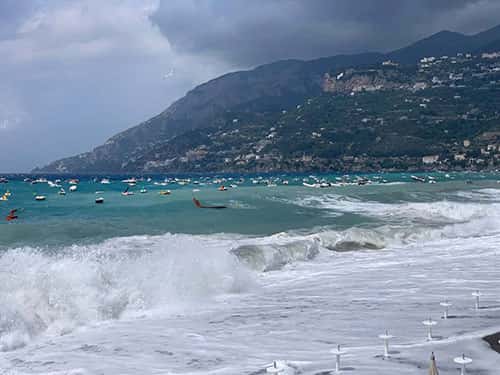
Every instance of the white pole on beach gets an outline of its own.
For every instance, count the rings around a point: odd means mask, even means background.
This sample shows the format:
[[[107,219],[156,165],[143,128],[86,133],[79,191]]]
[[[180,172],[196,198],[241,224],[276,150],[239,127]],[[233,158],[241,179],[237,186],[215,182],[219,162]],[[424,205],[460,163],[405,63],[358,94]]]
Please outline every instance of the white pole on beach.
[[[345,354],[345,351],[342,351],[340,347],[340,345],[338,345],[336,349],[331,350],[331,353],[335,355],[336,356],[336,360],[335,373],[340,373],[340,359],[343,354]]]
[[[479,310],[480,306],[479,304],[480,302],[480,296],[482,295],[479,290],[477,290],[471,294],[475,297],[475,309],[478,310]]]
[[[460,374],[463,375],[467,374],[466,373],[466,365],[472,363],[472,359],[467,357],[466,358],[464,354],[460,357],[458,357],[454,358],[454,362],[460,365],[461,365],[461,370]]]
[[[385,334],[378,335],[380,336],[378,337],[384,341],[384,358],[389,358],[389,340],[395,337],[393,336],[388,334],[388,331],[386,331]]]
[[[449,307],[452,306],[452,303],[448,302],[448,300],[445,301],[440,303],[440,305],[444,307],[445,309],[443,317],[446,321],[448,319]]]
[[[276,361],[273,361],[273,363],[271,367],[266,368],[266,372],[269,373],[274,374],[278,374],[284,371],[284,369],[278,366]]]
[[[428,341],[432,341],[433,340],[432,333],[432,327],[437,324],[437,322],[432,320],[429,316],[429,319],[422,322],[422,324],[428,327],[428,332],[427,339]]]

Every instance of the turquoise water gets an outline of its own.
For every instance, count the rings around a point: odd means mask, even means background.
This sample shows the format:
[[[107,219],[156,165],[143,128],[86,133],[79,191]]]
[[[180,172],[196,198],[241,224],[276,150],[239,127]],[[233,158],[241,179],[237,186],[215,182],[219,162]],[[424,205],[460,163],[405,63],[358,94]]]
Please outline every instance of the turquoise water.
[[[75,244],[96,243],[109,238],[136,235],[157,235],[167,233],[203,234],[222,233],[234,233],[248,235],[270,235],[274,233],[289,231],[310,232],[322,228],[341,230],[356,226],[367,227],[381,225],[380,219],[347,210],[339,211],[334,208],[326,211],[317,204],[299,204],[304,198],[334,194],[340,202],[346,199],[384,203],[411,202],[430,202],[446,200],[459,201],[460,197],[452,194],[457,191],[465,191],[498,186],[496,174],[450,174],[438,173],[433,175],[438,183],[433,184],[413,182],[409,174],[391,174],[362,176],[371,180],[372,184],[361,186],[355,184],[356,176],[342,178],[354,184],[324,188],[312,188],[303,186],[303,181],[314,183],[313,177],[305,176],[226,177],[222,182],[219,178],[194,176],[189,184],[181,185],[173,180],[166,186],[160,186],[153,183],[164,180],[164,176],[155,176],[149,181],[138,181],[137,185],[129,189],[136,194],[129,196],[120,195],[128,184],[121,182],[124,176],[112,178],[109,185],[99,184],[100,179],[81,177],[77,192],[69,192],[69,184],[63,177],[59,177],[67,193],[64,197],[58,194],[59,189],[44,183],[31,184],[23,181],[21,177],[11,177],[9,183],[0,185],[0,194],[7,190],[12,193],[8,201],[0,201],[0,210],[2,217],[0,224],[0,249],[25,246],[40,247],[65,246]],[[228,209],[222,210],[197,209],[192,202],[193,194],[205,204],[227,205]],[[20,209],[18,220],[9,223],[3,219],[14,208]],[[316,179],[338,183],[339,175],[320,175]],[[95,204],[95,197],[103,197],[106,202],[101,205]],[[35,201],[34,195],[46,195],[46,201]],[[164,197],[158,193],[167,189],[173,193]],[[222,183],[229,187],[227,191],[217,190]],[[277,185],[269,187],[266,183],[266,179]],[[144,187],[149,191],[143,195],[139,191]],[[49,180],[56,180],[58,176],[50,176]],[[288,185],[283,185],[284,180],[288,181]]]

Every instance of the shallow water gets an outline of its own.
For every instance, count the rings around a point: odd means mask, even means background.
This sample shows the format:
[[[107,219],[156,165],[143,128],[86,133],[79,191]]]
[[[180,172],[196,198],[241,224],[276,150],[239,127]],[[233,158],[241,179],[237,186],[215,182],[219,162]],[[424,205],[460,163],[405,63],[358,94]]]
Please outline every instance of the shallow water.
[[[287,373],[318,374],[334,370],[334,360],[328,351],[340,343],[349,353],[345,359],[346,373],[375,374],[396,371],[407,374],[419,374],[426,365],[432,349],[442,361],[442,373],[456,373],[451,358],[465,350],[476,359],[471,368],[494,374],[495,356],[479,340],[482,333],[500,329],[500,303],[497,248],[500,243],[500,186],[495,175],[436,174],[437,184],[414,183],[407,174],[384,175],[369,186],[348,185],[320,189],[301,186],[305,176],[268,177],[278,182],[276,188],[253,183],[251,178],[226,191],[218,191],[214,178],[193,177],[189,185],[156,186],[152,182],[138,182],[133,196],[125,197],[120,194],[125,185],[115,179],[109,186],[82,179],[76,192],[59,197],[56,188],[14,180],[3,186],[13,192],[8,202],[0,202],[0,209],[21,208],[18,222],[0,224],[0,359],[0,368],[13,373],[102,374],[259,374],[273,360],[280,360]],[[381,360],[381,344],[377,336],[388,328],[396,337],[393,359]],[[440,322],[434,331],[439,340],[428,343],[422,321],[431,316]],[[191,201],[193,191],[204,203],[228,205],[226,210],[198,210]],[[454,303],[451,312],[457,318],[443,321],[439,302],[446,298]],[[474,312],[472,292],[481,289],[483,309]],[[103,206],[94,204],[97,189],[105,199]],[[45,202],[35,202],[33,193],[47,195]],[[160,196],[158,190],[172,189],[170,196]],[[149,190],[145,195],[138,192],[143,186]],[[332,181],[339,176],[319,176]],[[237,176],[224,184],[237,183]],[[290,185],[279,183],[286,177]]]

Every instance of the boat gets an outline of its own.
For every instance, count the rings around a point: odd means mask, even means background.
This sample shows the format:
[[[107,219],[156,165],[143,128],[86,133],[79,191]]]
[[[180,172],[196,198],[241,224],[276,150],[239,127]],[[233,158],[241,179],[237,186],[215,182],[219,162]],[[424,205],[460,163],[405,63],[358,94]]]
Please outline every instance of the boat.
[[[360,186],[366,185],[370,183],[370,180],[366,178],[358,178],[357,183]]]
[[[146,188],[142,188],[140,191],[141,194],[143,194],[147,193],[147,189]]]
[[[171,193],[171,191],[169,190],[163,190],[158,193],[161,195],[170,195]]]
[[[104,203],[104,198],[102,197],[98,197],[95,199],[95,203],[97,204],[101,204]]]
[[[122,180],[123,183],[131,184],[135,184],[137,183],[137,179],[135,178],[130,178]]]
[[[133,192],[129,191],[129,187],[127,187],[126,190],[121,193],[122,196],[129,196],[134,194]]]
[[[77,179],[71,179],[67,182],[71,185],[77,185],[79,182],[79,180]]]
[[[77,189],[77,185],[72,185],[69,187],[69,191],[71,192],[75,192]]]
[[[8,201],[8,197],[7,193],[5,193],[0,197],[0,201]]]
[[[11,210],[6,218],[6,220],[10,222],[11,221],[19,218],[18,217],[16,214],[18,210],[16,209],[12,209],[14,210]]]
[[[53,182],[49,180],[48,182],[47,180],[47,184],[51,187],[56,188],[60,188],[61,186],[60,184]]]
[[[421,182],[424,183],[426,182],[425,178],[416,176],[414,174],[413,176],[412,174],[411,179],[417,182]]]
[[[42,195],[36,195],[35,198],[36,201],[45,201],[46,199],[46,197]]]
[[[227,208],[227,206],[221,205],[212,205],[206,206],[208,205],[203,205],[199,200],[194,197],[193,196],[193,201],[195,205],[197,208],[214,209],[223,209]]]
[[[7,183],[9,182],[7,178],[5,177],[0,177],[0,183]]]
[[[102,178],[100,182],[102,184],[108,184],[112,183],[110,181],[110,179],[106,178]]]
[[[305,182],[303,182],[303,186],[311,188],[318,188],[319,186],[319,184],[312,184]]]
[[[223,185],[222,185],[217,189],[220,191],[227,191],[227,188]]]
[[[60,195],[66,195],[66,190],[65,192],[64,188],[61,188],[58,193]]]

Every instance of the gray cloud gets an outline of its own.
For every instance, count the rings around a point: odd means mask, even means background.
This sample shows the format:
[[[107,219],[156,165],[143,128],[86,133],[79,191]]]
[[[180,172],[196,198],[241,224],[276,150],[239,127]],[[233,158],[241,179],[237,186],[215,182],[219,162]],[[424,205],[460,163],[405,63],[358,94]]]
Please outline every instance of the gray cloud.
[[[476,32],[499,23],[500,3],[494,0],[318,0],[252,0],[172,0],[163,2],[153,18],[177,51],[202,55],[210,55],[241,66],[248,66],[285,58],[300,58],[307,59],[341,53],[351,53],[368,50],[387,51],[446,28],[466,32]]]
[[[495,0],[194,0],[35,0],[31,1],[1,0],[0,5],[0,147],[0,172],[27,170],[55,159],[91,149],[115,133],[150,117],[161,111],[195,85],[229,71],[286,58],[309,58],[370,50],[384,51],[396,48],[443,29],[472,33],[494,26],[500,21],[500,2]]]

